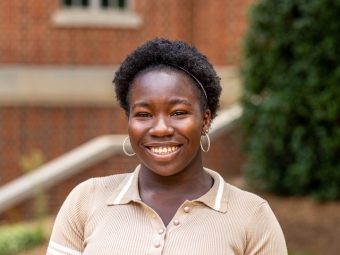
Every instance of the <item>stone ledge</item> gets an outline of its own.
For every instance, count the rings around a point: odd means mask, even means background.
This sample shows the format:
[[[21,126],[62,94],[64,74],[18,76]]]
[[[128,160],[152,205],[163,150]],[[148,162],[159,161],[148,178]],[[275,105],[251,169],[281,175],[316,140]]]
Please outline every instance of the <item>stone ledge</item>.
[[[45,105],[91,105],[95,104],[100,105],[115,105],[115,98],[114,87],[112,82],[117,66],[97,67],[62,66],[58,67],[54,66],[46,66],[42,67],[36,66],[0,66],[0,105],[18,105],[22,104]]]
[[[111,105],[116,106],[116,102],[113,83],[112,82],[115,72],[119,66],[110,66],[19,66],[0,66],[0,106],[31,105],[36,105],[45,106],[49,105],[56,106],[104,106]],[[242,86],[237,67],[219,66],[215,68],[218,74],[221,78],[222,94],[220,100],[221,108],[229,106],[237,102],[242,93]]]
[[[133,29],[137,29],[142,26],[143,22],[141,16],[131,11],[121,10],[108,10],[74,9],[62,9],[55,12],[52,16],[52,24],[56,27],[75,27],[98,28],[110,28]]]

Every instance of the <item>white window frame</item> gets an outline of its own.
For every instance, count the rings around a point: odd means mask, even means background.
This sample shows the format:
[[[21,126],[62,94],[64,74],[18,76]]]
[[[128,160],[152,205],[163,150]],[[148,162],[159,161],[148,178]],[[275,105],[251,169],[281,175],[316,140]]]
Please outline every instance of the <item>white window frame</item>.
[[[107,27],[127,29],[137,29],[141,27],[143,23],[141,17],[137,13],[133,12],[133,0],[127,0],[126,7],[121,9],[113,7],[103,8],[100,4],[100,0],[89,0],[89,6],[84,8],[84,6],[78,5],[71,6],[71,8],[64,7],[61,3],[61,8],[56,12],[52,16],[52,22],[54,26],[59,27],[89,27],[98,28]]]
[[[101,5],[101,0],[88,0],[89,4],[87,7],[81,5],[82,0],[73,0],[73,1],[77,2],[69,7],[63,6],[65,8],[83,8],[95,10],[98,10],[102,8],[107,9],[113,8],[117,8],[118,10],[118,5],[117,7],[109,5],[109,7],[105,8],[102,6]],[[123,10],[131,8],[130,7],[130,3],[133,1],[129,0],[126,0],[126,5],[123,9],[122,7]],[[119,0],[107,0],[110,2],[114,2],[118,3]]]
[[[90,8],[95,9],[99,9],[100,7],[100,0],[89,0],[90,2]]]

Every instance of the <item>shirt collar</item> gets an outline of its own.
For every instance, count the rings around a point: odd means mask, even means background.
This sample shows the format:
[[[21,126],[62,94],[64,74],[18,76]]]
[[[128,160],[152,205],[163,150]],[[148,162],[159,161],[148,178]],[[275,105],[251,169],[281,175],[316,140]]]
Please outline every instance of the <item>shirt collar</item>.
[[[138,188],[138,177],[140,169],[140,164],[135,170],[134,172],[126,175],[126,176],[119,186],[114,190],[112,194],[109,198],[106,203],[108,205],[113,205],[126,204],[132,201],[141,201]]]
[[[205,168],[205,169],[214,180],[214,183],[211,189],[205,194],[199,198],[191,201],[197,204],[201,204],[202,203],[214,210],[224,213],[227,211],[227,207],[229,198],[229,186],[220,175],[216,172],[212,170]],[[141,201],[138,188],[138,177],[140,169],[140,166],[138,166],[133,173],[127,174],[126,176],[119,186],[114,190],[112,194],[109,198],[106,203],[108,205],[118,205],[127,204],[132,201]]]

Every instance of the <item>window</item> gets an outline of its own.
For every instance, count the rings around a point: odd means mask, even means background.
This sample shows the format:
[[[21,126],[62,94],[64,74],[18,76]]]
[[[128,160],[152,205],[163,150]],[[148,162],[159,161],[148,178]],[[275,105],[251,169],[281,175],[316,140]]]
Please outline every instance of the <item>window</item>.
[[[55,12],[52,17],[53,25],[57,27],[84,27],[103,28],[101,27],[128,29],[137,29],[141,27],[143,23],[141,17],[137,13],[133,12],[133,0],[61,0],[60,5],[60,9]]]
[[[64,7],[72,8],[73,7],[95,8],[114,8],[125,9],[127,6],[127,0],[62,0],[62,3]]]

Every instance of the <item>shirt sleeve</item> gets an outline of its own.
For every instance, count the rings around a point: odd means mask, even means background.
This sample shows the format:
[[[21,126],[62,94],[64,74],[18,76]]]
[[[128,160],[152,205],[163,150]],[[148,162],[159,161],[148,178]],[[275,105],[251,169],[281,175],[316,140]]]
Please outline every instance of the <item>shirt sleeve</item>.
[[[247,244],[246,249],[244,255],[286,255],[288,254],[286,245],[283,233],[281,228],[275,216],[267,202],[262,202],[259,206],[249,226],[247,233]]]
[[[84,248],[83,244],[84,242],[84,229],[88,216],[88,209],[92,199],[94,187],[93,186],[93,179],[91,179],[82,183],[72,190],[63,204],[56,218],[53,229],[47,252],[46,255],[81,255]]]

